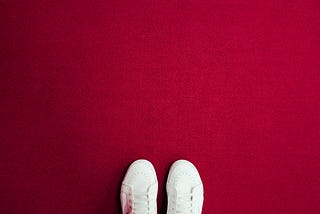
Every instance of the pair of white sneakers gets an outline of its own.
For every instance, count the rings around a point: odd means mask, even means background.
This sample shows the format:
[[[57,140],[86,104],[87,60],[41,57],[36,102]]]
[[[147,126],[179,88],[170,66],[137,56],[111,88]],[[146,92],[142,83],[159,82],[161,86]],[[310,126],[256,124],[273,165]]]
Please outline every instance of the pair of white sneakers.
[[[131,164],[126,174],[122,183],[120,196],[122,211],[123,214],[157,214],[157,204],[156,200],[158,189],[158,183],[155,170],[152,164],[146,160],[137,160]],[[191,162],[184,160],[178,160],[171,166],[168,177],[166,187],[168,198],[167,214],[187,214],[191,213],[196,214],[201,214],[204,197],[203,196],[203,185],[199,174],[195,166]]]

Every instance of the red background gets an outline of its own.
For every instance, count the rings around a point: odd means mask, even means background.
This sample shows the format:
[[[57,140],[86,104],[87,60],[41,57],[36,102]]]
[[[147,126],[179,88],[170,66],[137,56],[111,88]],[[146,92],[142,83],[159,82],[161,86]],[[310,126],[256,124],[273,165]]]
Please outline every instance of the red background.
[[[205,191],[204,213],[320,213],[320,95],[320,2],[316,0],[286,1],[282,0],[246,1],[225,0],[204,2],[184,0],[157,1],[147,0],[143,1],[71,0],[66,1],[0,0],[0,68],[1,72],[0,93],[1,98],[0,175],[0,212],[8,214],[15,213],[97,213],[118,213],[120,183],[129,164],[135,159],[145,158],[153,162],[158,174],[160,189],[158,201],[160,211],[165,212],[166,198],[164,188],[165,180],[170,164],[177,159],[184,158],[191,161],[198,167],[204,183]]]

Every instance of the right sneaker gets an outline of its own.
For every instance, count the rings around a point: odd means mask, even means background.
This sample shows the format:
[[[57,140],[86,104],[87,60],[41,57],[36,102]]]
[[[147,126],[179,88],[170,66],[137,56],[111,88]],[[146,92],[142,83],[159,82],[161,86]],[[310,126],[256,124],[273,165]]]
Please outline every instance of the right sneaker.
[[[171,166],[168,177],[166,186],[168,198],[167,214],[188,214],[190,213],[195,214],[201,214],[204,197],[203,194],[203,185],[199,173],[196,168],[191,162],[184,160],[178,160]]]
[[[120,196],[122,211],[123,214],[157,214],[157,205],[156,200],[158,188],[158,183],[155,171],[153,165],[149,161],[145,160],[137,160],[131,164],[126,174],[122,183]]]

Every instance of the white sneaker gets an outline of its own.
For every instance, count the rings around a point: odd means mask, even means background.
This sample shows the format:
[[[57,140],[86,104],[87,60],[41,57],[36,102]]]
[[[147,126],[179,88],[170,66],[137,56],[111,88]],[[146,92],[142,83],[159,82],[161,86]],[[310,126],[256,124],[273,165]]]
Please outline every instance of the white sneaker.
[[[149,161],[145,160],[137,160],[131,164],[126,174],[122,183],[120,196],[122,211],[123,214],[157,214],[157,207],[156,198],[158,190],[158,183],[155,171],[153,165]]]
[[[177,213],[186,214],[192,213],[197,214],[201,214],[204,197],[203,196],[203,185],[199,174],[197,170],[194,165],[190,162],[185,160],[178,160],[171,166],[168,177],[166,186],[168,197],[168,203],[167,214],[179,214]]]

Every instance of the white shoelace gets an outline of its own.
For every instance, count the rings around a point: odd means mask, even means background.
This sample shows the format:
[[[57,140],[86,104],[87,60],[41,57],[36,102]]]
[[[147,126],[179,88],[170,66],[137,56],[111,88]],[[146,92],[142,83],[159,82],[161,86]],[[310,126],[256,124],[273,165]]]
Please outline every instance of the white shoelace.
[[[187,193],[189,194],[178,195],[176,200],[176,202],[174,198],[172,201],[173,205],[172,203],[171,209],[169,212],[174,214],[178,213],[185,214],[193,213],[193,194],[191,193]]]
[[[150,197],[147,193],[143,193],[145,194],[134,194],[134,200],[130,199],[130,205],[132,209],[132,214],[150,214],[154,212],[154,199]]]

